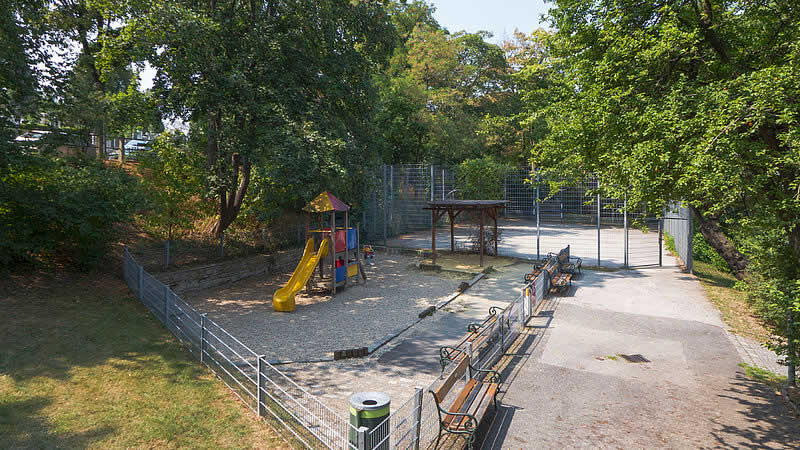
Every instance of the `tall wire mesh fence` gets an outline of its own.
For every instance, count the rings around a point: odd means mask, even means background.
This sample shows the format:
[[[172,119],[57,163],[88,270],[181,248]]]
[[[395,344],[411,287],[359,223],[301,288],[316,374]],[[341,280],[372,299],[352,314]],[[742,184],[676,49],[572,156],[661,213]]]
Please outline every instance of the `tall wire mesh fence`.
[[[197,311],[139,265],[126,247],[124,254],[123,273],[126,283],[153,315],[165,325],[194,356],[224,382],[233,393],[256,414],[262,417],[270,417],[286,429],[292,438],[291,445],[312,448],[356,448],[349,440],[350,433],[355,430],[348,420],[340,416],[269,363],[263,355],[258,355],[214,321]]]
[[[675,250],[690,274],[693,270],[693,220],[692,211],[688,208],[676,202],[672,202],[667,208],[664,215],[664,231],[672,240]]]
[[[594,176],[567,184],[554,191],[546,180],[538,178],[526,167],[509,167],[504,172],[502,183],[502,199],[508,202],[499,219],[500,233],[499,255],[536,259],[570,245],[572,254],[581,257],[586,265],[604,265],[626,267],[661,264],[661,247],[662,217],[636,205],[629,205],[625,198],[608,198],[597,193],[604,190]],[[437,226],[437,249],[450,249],[448,216],[444,216],[434,225],[430,212],[423,209],[430,200],[463,199],[465,189],[454,167],[431,165],[386,165],[375,171],[376,175],[365,195],[361,212],[361,225],[366,242],[413,248],[430,248],[430,237],[422,232]],[[476,248],[478,219],[467,211],[454,221],[453,251],[468,251]]]

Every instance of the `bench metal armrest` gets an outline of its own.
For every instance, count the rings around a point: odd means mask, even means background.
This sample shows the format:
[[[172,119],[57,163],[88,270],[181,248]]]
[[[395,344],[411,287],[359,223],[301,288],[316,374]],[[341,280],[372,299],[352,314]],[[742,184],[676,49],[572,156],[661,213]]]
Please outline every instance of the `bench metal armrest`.
[[[444,347],[440,347],[440,362],[442,373],[447,366],[449,362],[451,362],[455,359],[453,355],[460,353],[466,357],[466,353],[462,350],[457,348],[446,346],[442,346]]]
[[[470,433],[474,432],[477,428],[478,421],[476,420],[475,416],[467,413],[453,412],[447,410],[442,408],[436,395],[433,390],[429,390],[434,399],[437,409],[439,416],[440,425],[445,428],[447,428],[444,424],[442,414],[465,417],[469,418],[468,419],[467,423],[464,424],[466,431]]]
[[[470,363],[470,369],[475,372],[491,374],[490,378],[489,376],[489,381],[492,382],[500,384],[500,374],[497,370],[483,369],[475,368]]]

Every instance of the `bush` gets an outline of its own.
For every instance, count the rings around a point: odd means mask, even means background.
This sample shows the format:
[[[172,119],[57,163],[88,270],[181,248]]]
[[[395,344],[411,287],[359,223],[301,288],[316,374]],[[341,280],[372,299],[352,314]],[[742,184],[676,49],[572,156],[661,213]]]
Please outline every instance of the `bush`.
[[[83,270],[95,267],[101,259],[109,243],[114,240],[113,224],[128,220],[141,199],[136,180],[120,169],[108,167],[96,160],[50,158],[38,155],[18,154],[0,169],[0,265],[8,266],[21,262],[52,262],[66,258],[65,262]]]
[[[503,191],[504,179],[507,169],[505,165],[488,156],[480,158],[465,160],[458,167],[457,172],[464,198],[468,199],[491,200],[498,200],[503,198]]]
[[[712,265],[716,269],[722,272],[728,273],[732,270],[727,263],[710,245],[705,239],[701,233],[696,232],[693,238],[693,256],[694,260],[704,262]]]
[[[141,157],[140,170],[144,191],[149,202],[149,208],[143,216],[148,232],[156,238],[172,240],[183,235],[191,229],[195,220],[199,219],[203,214],[201,198],[204,191],[203,177],[204,159],[200,151],[187,145],[183,136],[176,132],[165,132],[153,142],[152,151]]]

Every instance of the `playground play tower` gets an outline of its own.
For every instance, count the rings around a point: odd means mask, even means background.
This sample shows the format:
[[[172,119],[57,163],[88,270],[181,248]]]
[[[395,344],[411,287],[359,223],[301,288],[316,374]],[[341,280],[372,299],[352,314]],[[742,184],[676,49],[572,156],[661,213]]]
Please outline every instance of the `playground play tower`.
[[[304,287],[310,290],[316,268],[318,268],[318,276],[329,288],[331,295],[335,295],[337,287],[345,287],[350,282],[359,283],[359,277],[365,278],[360,261],[359,229],[349,226],[348,212],[351,207],[326,190],[320,194],[302,209],[306,214],[306,244],[303,256],[287,285],[277,291],[273,299],[273,310],[290,312],[295,310],[294,296]]]

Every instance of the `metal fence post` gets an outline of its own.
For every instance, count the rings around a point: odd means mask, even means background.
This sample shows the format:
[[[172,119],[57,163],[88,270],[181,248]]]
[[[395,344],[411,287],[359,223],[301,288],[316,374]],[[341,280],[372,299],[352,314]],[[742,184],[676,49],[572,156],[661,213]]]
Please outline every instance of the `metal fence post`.
[[[139,265],[138,268],[138,296],[140,301],[143,301],[143,266]]]
[[[366,426],[362,426],[357,429],[357,446],[358,450],[367,450],[367,435],[369,430]]]
[[[206,333],[206,329],[205,325],[207,313],[202,313],[200,316],[200,325],[201,329],[200,338],[200,359],[201,365],[205,363]]]
[[[623,242],[624,250],[624,267],[629,267],[629,235],[628,230],[627,197],[627,192],[624,194],[623,207],[624,236]],[[660,233],[659,238],[660,240]]]
[[[435,179],[434,166],[435,165],[431,164],[430,169],[430,200],[434,202],[435,184]]]
[[[164,241],[164,268],[168,268],[170,264],[170,240],[168,239]]]
[[[693,229],[693,214],[691,208],[686,208],[687,212],[687,220],[685,221],[687,224],[687,228],[686,232],[687,236],[687,256],[688,262],[685,262],[689,273],[693,273],[693,238],[694,234]]]
[[[499,322],[500,320],[500,335],[501,355],[505,353],[505,344],[504,321],[502,315],[504,314],[500,313]]]
[[[169,306],[170,290],[168,286],[164,284],[164,321],[165,325],[169,328],[168,320]]]
[[[442,172],[442,200],[446,199],[445,198],[446,193],[445,182],[445,170],[443,167]]]
[[[421,431],[422,408],[424,391],[421,387],[415,387],[414,400],[414,433],[413,442],[415,450],[419,450],[420,445]]]
[[[263,381],[265,376],[266,362],[265,355],[258,355],[258,366],[257,383],[256,383],[258,392],[257,396],[258,406],[258,414],[261,418],[266,416],[266,405],[265,401],[266,393],[265,388],[266,390],[265,382]]]
[[[658,255],[659,262],[659,266],[663,266],[663,218],[658,218],[658,247],[659,257]]]
[[[793,319],[791,309],[787,313],[787,340],[788,346],[787,350],[788,355],[787,360],[787,382],[789,386],[796,386],[796,369],[793,358],[795,354],[793,330]]]
[[[468,355],[470,365],[475,364],[473,353],[473,343],[471,340],[468,344]],[[468,380],[472,380],[472,374],[470,370],[467,371],[468,376]]]
[[[520,299],[519,318],[518,316],[519,322],[519,330],[521,333],[524,327],[524,306],[525,294],[526,288],[523,288],[522,295]]]
[[[600,251],[601,245],[600,241],[601,233],[601,199],[599,191],[599,180],[598,182],[597,205],[597,264],[598,268],[601,265],[600,260]]]
[[[540,259],[540,238],[541,234],[540,225],[540,185],[539,187],[540,180],[537,168],[537,176],[536,197],[535,204],[536,218],[537,240],[537,260]]]
[[[385,247],[387,244],[387,205],[388,201],[387,192],[387,167],[385,164],[383,167],[382,185],[383,189],[383,196],[382,200],[383,206],[383,241]]]

